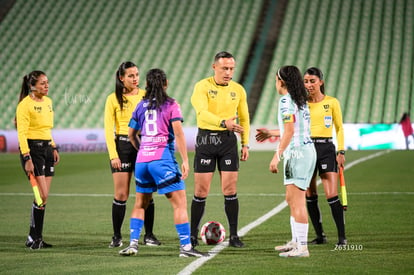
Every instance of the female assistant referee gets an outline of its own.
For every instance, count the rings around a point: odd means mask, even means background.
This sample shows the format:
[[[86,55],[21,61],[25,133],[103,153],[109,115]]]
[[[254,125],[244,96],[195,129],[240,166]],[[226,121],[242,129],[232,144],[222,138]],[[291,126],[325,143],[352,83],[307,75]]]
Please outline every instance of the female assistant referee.
[[[307,69],[304,75],[304,83],[309,95],[308,103],[310,111],[311,121],[311,136],[314,143],[317,154],[317,161],[314,173],[309,187],[306,193],[307,206],[309,214],[317,236],[311,243],[314,244],[325,244],[327,240],[323,230],[320,210],[318,205],[317,180],[317,173],[318,171],[324,188],[326,198],[331,210],[332,215],[337,228],[338,238],[338,245],[347,245],[345,233],[344,210],[338,196],[338,166],[343,167],[345,162],[344,139],[344,133],[342,121],[342,114],[339,102],[336,98],[326,95],[324,89],[324,80],[322,71],[318,68],[312,67]],[[333,126],[335,128],[338,146],[337,151],[332,141]]]
[[[37,181],[39,190],[43,203],[39,205],[35,200],[32,205],[29,234],[26,242],[26,246],[32,249],[49,248],[53,246],[43,241],[43,229],[45,210],[48,196],[54,172],[54,167],[59,161],[59,154],[51,133],[53,126],[54,113],[52,104],[52,100],[48,97],[49,85],[48,79],[45,73],[41,71],[33,71],[29,74],[24,76],[23,78],[19,101],[16,112],[16,123],[20,153],[20,157],[23,168],[27,176],[33,174]]]

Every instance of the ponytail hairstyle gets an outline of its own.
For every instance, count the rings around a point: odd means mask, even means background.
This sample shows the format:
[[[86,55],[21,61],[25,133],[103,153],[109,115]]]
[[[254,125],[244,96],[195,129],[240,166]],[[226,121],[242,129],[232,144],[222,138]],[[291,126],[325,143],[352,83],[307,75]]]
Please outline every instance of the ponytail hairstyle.
[[[305,74],[316,76],[321,80],[322,80],[323,82],[324,78],[322,71],[319,68],[315,67],[311,67],[306,70]],[[320,90],[322,94],[325,94],[324,83],[320,86]]]
[[[277,71],[277,75],[278,79],[284,81],[286,87],[293,100],[299,109],[303,109],[307,103],[307,92],[305,88],[302,76],[300,70],[295,66],[283,66]]]
[[[21,90],[19,98],[19,102],[23,100],[25,97],[29,95],[33,88],[36,84],[38,80],[41,75],[47,75],[43,71],[35,70],[24,76],[22,81]]]
[[[116,76],[115,93],[117,100],[120,106],[121,112],[123,109],[125,97],[124,98],[123,94],[125,90],[125,87],[123,83],[120,79],[121,75],[124,78],[126,69],[133,67],[137,67],[134,63],[130,61],[126,61],[121,64],[116,72]]]
[[[146,77],[146,94],[143,98],[148,100],[148,109],[159,109],[164,103],[168,101],[172,101],[173,99],[167,95],[166,91],[167,83],[167,77],[164,71],[160,69],[155,68],[148,71]]]

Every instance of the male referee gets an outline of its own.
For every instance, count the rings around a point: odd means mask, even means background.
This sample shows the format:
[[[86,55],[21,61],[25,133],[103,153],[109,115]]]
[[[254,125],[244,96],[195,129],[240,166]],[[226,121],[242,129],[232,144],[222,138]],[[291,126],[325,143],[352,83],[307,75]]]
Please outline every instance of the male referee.
[[[196,112],[198,131],[196,139],[194,164],[195,180],[194,196],[191,207],[191,239],[193,247],[198,245],[197,237],[201,220],[204,213],[206,201],[215,169],[217,165],[219,171],[226,215],[229,223],[230,240],[228,245],[240,248],[245,245],[237,235],[239,204],[237,194],[237,186],[239,162],[237,139],[235,133],[241,133],[241,161],[245,161],[249,158],[248,146],[250,126],[250,122],[247,102],[246,91],[239,83],[232,81],[236,63],[232,54],[224,51],[216,54],[212,67],[214,71],[214,76],[202,80],[195,84],[191,102]]]

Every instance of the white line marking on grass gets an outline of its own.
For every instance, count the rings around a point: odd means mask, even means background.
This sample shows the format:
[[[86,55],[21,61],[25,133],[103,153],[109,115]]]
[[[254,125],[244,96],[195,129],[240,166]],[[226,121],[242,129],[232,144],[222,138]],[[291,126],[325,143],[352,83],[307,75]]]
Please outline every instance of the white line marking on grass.
[[[73,193],[70,194],[66,193],[50,193],[48,197],[113,197],[113,194],[89,194],[81,193],[77,194]],[[414,192],[395,192],[389,191],[391,192],[364,192],[356,193],[348,192],[347,195],[382,195],[414,195]],[[270,194],[241,194],[237,197],[281,197],[286,195],[284,194],[268,193]],[[23,193],[11,192],[1,193],[0,191],[0,196],[33,196],[33,193]],[[154,194],[154,196],[158,196],[162,197],[163,195]],[[135,194],[129,196],[131,197],[135,197]],[[325,194],[323,193],[319,193],[321,196]],[[221,196],[223,194],[215,194]],[[211,196],[211,194],[208,195]]]
[[[221,251],[228,246],[228,240],[211,249],[209,252],[212,255],[209,257],[202,257],[195,260],[178,273],[178,275],[186,275],[191,274],[204,264],[204,263],[213,258]],[[247,234],[251,230],[258,226],[287,207],[289,205],[284,201],[278,205],[273,209],[264,215],[260,217],[256,220],[245,226],[238,231],[239,236],[241,237]],[[354,161],[346,165],[346,169],[349,169],[355,165],[360,163],[382,155],[390,152],[390,150],[382,151],[365,157]],[[320,179],[317,183],[320,184]]]

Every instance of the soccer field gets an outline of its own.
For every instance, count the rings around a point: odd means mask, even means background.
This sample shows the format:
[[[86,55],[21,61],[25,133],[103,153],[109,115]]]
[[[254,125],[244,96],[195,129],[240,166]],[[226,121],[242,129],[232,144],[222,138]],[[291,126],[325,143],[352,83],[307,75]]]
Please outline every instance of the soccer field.
[[[414,151],[349,151],[346,156],[347,164],[345,173],[348,195],[348,210],[345,214],[348,245],[345,250],[335,250],[336,230],[328,204],[324,198],[323,187],[319,186],[320,203],[328,244],[309,247],[310,258],[280,258],[273,247],[290,239],[289,212],[287,207],[283,208],[284,192],[281,175],[271,174],[267,168],[273,152],[251,152],[249,160],[241,165],[238,189],[240,204],[239,231],[246,246],[242,249],[201,245],[198,249],[205,252],[215,248],[215,256],[198,266],[195,258],[178,258],[178,240],[172,218],[172,210],[167,200],[163,196],[155,195],[155,217],[154,232],[163,245],[159,247],[140,246],[137,257],[122,257],[118,255],[119,249],[108,248],[112,233],[111,212],[113,189],[107,154],[83,154],[61,153],[61,162],[56,168],[56,175],[53,181],[45,218],[44,239],[55,246],[51,249],[32,251],[24,247],[29,225],[29,218],[32,196],[30,184],[24,177],[17,154],[0,154],[0,203],[1,211],[0,234],[0,274],[177,274],[184,270],[195,270],[192,274],[369,274],[374,273],[413,274],[414,244],[414,221],[412,217],[414,206],[414,188],[413,181]],[[228,229],[218,177],[216,173],[208,201],[203,223],[209,220],[218,220]],[[129,217],[134,199],[134,185],[131,184],[131,196],[127,206],[128,210],[123,228],[124,245],[129,239]],[[193,176],[186,180],[189,210],[193,191]],[[279,206],[280,212],[276,211],[261,223],[257,220]],[[309,240],[314,237],[313,229],[310,225]],[[195,269],[187,267],[192,263]]]

